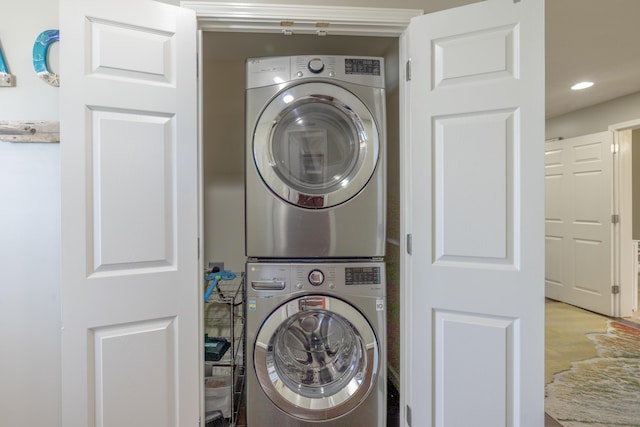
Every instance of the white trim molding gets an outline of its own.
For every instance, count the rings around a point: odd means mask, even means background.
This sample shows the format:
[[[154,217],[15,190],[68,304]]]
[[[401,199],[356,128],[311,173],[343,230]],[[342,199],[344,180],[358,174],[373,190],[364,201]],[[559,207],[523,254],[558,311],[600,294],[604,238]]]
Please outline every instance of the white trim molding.
[[[338,6],[324,6],[244,3],[220,3],[208,1],[182,1],[181,6],[196,11],[200,29],[212,31],[257,32],[293,34],[397,36],[403,33],[413,17],[424,14],[422,9],[367,8]]]

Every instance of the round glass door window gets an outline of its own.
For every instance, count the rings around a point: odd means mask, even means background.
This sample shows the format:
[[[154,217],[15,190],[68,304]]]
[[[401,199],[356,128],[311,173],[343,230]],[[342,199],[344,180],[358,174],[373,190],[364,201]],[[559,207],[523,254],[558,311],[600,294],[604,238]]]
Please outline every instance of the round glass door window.
[[[330,312],[316,310],[297,314],[288,319],[270,341],[272,349],[269,362],[289,389],[296,390],[303,396],[313,398],[323,395],[330,396],[343,389],[357,376],[362,376],[366,360],[360,339],[347,320],[340,315]]]
[[[289,203],[306,208],[325,208],[342,203],[357,195],[368,182],[376,167],[379,151],[379,137],[373,116],[363,103],[352,93],[336,85],[325,83],[305,83],[285,90],[272,100],[260,116],[254,133],[253,146],[255,164],[263,180],[274,193]]]
[[[378,367],[378,346],[372,328],[360,312],[342,300],[325,296],[305,296],[285,304],[269,317],[258,334],[254,351],[254,364],[258,378],[265,392],[275,404],[287,413],[309,420],[319,420],[338,417],[350,411],[363,401],[373,386]]]

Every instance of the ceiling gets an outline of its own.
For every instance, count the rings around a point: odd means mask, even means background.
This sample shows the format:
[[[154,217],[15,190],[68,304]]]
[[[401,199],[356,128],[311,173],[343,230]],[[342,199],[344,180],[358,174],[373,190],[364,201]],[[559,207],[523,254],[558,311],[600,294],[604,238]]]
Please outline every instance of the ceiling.
[[[550,118],[626,95],[640,91],[640,0],[546,0],[546,117]],[[593,87],[580,91],[571,91],[570,86],[584,79],[596,83]]]

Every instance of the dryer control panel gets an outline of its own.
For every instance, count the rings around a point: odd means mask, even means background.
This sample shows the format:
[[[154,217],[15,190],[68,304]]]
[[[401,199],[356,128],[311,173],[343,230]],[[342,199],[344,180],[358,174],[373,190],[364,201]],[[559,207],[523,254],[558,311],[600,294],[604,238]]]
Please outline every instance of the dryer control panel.
[[[380,88],[384,88],[384,59],[379,57],[345,56],[295,56],[291,58],[291,80],[322,77],[332,79]]]
[[[331,79],[379,88],[385,88],[384,63],[384,58],[378,57],[352,56],[308,55],[303,56],[256,58],[247,58],[247,89],[285,83],[302,79]]]

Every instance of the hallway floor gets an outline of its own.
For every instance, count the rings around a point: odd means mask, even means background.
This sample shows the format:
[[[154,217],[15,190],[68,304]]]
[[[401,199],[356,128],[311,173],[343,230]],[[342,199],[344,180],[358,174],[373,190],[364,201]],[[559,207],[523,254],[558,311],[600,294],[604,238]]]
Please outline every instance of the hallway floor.
[[[548,300],[546,305],[545,348],[545,381],[546,387],[545,410],[559,421],[553,425],[551,417],[545,426],[579,427],[586,426],[620,426],[633,427],[640,426],[640,408],[637,404],[640,399],[640,325],[635,319],[610,318],[559,302]]]

